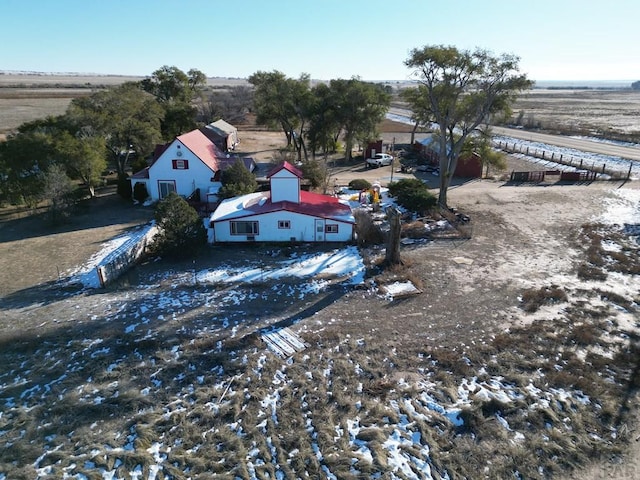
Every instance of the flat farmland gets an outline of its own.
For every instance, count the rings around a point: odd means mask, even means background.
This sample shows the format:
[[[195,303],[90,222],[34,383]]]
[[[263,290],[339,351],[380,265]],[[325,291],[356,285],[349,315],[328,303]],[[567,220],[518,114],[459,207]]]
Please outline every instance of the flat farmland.
[[[522,94],[514,104],[512,120],[526,128],[541,129],[552,133],[607,136],[613,139],[624,139],[637,142],[640,135],[640,91],[612,89],[535,89]],[[89,94],[96,90],[130,81],[140,81],[142,76],[54,74],[0,74],[0,139],[23,123],[51,115],[63,114],[73,97]],[[238,78],[209,77],[206,84],[211,88],[230,86],[248,85],[247,80]]]
[[[640,138],[640,91],[636,90],[558,90],[536,89],[519,96],[513,108],[513,118],[521,125],[525,127],[535,127],[555,131],[559,133],[570,132],[590,134],[610,132],[613,136],[624,135],[634,135]]]
[[[98,90],[119,85],[125,82],[143,80],[143,76],[94,75],[0,74],[0,140],[4,139],[8,133],[14,131],[23,123],[53,115],[60,115],[64,113],[73,98],[88,95]],[[207,79],[207,86],[212,87],[218,87],[244,85],[248,84],[245,79],[221,78],[213,77]]]
[[[54,116],[64,114],[72,99],[89,94],[93,91],[89,89],[62,89],[48,88],[44,89],[34,88],[0,88],[0,135],[8,133],[15,130],[23,123],[53,115]]]
[[[64,114],[72,99],[85,95],[89,95],[94,91],[126,82],[139,80],[143,77],[135,77],[112,75],[85,75],[29,74],[6,74],[0,74],[0,141],[9,133],[16,130],[23,123],[46,117]]]

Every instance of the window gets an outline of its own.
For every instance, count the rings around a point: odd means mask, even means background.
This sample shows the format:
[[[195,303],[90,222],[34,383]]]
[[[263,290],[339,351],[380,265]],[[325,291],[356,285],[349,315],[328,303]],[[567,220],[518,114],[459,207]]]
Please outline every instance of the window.
[[[158,186],[159,198],[162,199],[169,195],[170,192],[175,192],[176,188],[175,181],[171,180],[167,181],[158,180]]]
[[[290,229],[290,221],[288,220],[281,220],[279,221],[278,222],[278,228],[281,229]]]
[[[258,221],[232,221],[230,223],[231,235],[258,235]]]
[[[325,233],[338,233],[338,225],[336,224],[326,224],[325,227]]]
[[[173,169],[185,170],[189,168],[188,165],[188,160],[179,159],[176,159],[172,160]]]

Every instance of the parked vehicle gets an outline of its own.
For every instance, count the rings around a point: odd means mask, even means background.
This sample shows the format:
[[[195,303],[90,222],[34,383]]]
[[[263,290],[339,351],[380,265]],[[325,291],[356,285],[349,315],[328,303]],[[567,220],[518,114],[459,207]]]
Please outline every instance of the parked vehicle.
[[[378,153],[372,158],[366,159],[366,167],[378,168],[376,167],[391,165],[393,161],[393,156],[389,154],[382,153]]]

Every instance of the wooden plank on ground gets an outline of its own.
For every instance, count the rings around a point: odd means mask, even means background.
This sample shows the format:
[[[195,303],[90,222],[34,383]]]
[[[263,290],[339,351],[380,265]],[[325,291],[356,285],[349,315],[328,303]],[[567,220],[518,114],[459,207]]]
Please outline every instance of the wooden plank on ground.
[[[297,352],[304,350],[306,346],[299,336],[287,328],[283,328],[262,333],[261,337],[266,344],[268,348],[281,357],[285,358],[290,356]]]

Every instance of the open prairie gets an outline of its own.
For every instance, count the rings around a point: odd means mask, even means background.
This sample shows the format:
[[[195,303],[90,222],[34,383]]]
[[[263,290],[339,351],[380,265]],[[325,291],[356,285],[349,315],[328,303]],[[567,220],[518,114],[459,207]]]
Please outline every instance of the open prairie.
[[[638,478],[637,435],[638,339],[639,269],[632,216],[616,215],[620,208],[633,213],[640,196],[635,182],[599,182],[577,185],[514,185],[490,179],[461,183],[451,190],[450,202],[472,218],[467,237],[405,242],[401,250],[405,265],[387,271],[378,267],[385,250],[377,246],[361,250],[367,280],[356,287],[326,282],[326,277],[230,284],[204,280],[216,271],[262,271],[305,258],[304,246],[211,247],[186,263],[157,259],[138,265],[117,284],[103,290],[82,289],[65,281],[74,269],[89,261],[107,239],[150,217],[150,210],[125,204],[107,190],[67,227],[53,231],[35,217],[0,221],[0,413],[0,478],[209,478],[216,475],[238,478],[498,478]],[[241,130],[241,150],[267,162],[285,142],[282,133]],[[260,335],[268,328],[286,326],[305,343],[304,350],[283,359],[269,350]],[[389,181],[390,167],[368,170],[358,162],[334,171],[341,183],[354,178]],[[381,287],[411,281],[423,293],[403,298],[391,298]]]
[[[151,218],[152,210],[127,204],[105,189],[66,226],[53,230],[39,216],[0,220],[0,479],[66,478],[338,478],[496,479],[509,478],[639,479],[638,430],[640,264],[637,256],[639,182],[523,185],[504,182],[499,171],[492,178],[456,184],[450,191],[450,203],[472,219],[461,235],[423,241],[406,237],[402,247],[403,266],[382,270],[383,246],[361,249],[366,281],[354,287],[328,282],[326,277],[233,283],[202,280],[215,271],[266,271],[272,265],[299,262],[305,251],[292,246],[210,247],[185,263],[155,258],[139,265],[109,289],[91,290],[67,281],[102,249],[104,242]],[[240,129],[241,151],[265,163],[285,144],[282,133]],[[283,359],[269,350],[260,333],[285,325],[304,342],[304,350]],[[386,184],[395,173],[388,167],[368,170],[356,162],[336,167],[331,175],[341,184],[362,176]],[[419,287],[420,294],[394,298],[383,287],[410,282]],[[385,138],[406,134],[407,126],[385,123]],[[522,159],[509,158],[507,170],[528,168]],[[430,185],[438,184],[435,175],[419,172]]]
[[[539,128],[560,133],[604,134],[635,136],[636,143],[640,143],[640,90],[561,90],[533,89],[519,97],[513,108],[514,117],[521,126]]]

